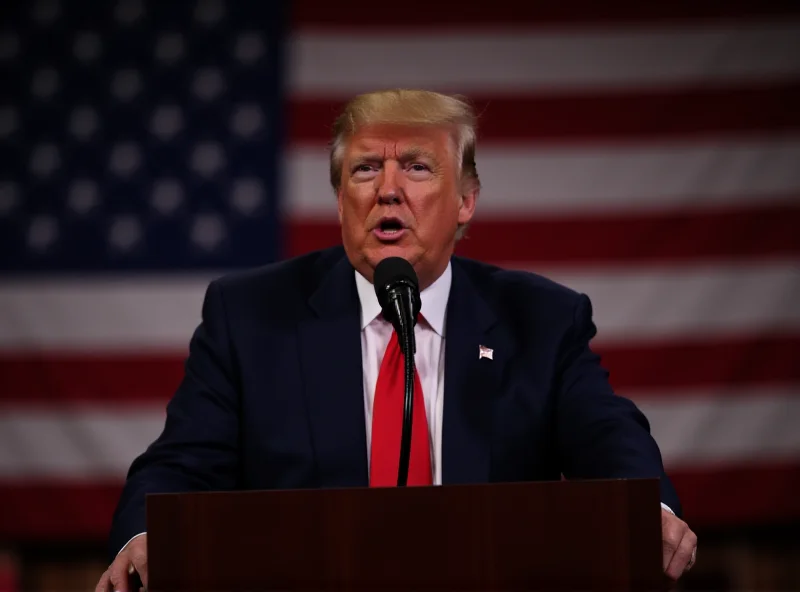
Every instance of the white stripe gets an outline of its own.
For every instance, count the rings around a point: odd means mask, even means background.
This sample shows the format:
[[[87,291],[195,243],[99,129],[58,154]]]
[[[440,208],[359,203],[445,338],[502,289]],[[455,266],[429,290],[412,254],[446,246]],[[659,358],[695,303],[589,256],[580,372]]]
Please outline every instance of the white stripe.
[[[289,49],[289,89],[293,94],[308,96],[347,96],[380,88],[419,87],[435,90],[479,93],[629,87],[641,89],[691,84],[737,83],[800,76],[800,20],[785,19],[744,24],[699,25],[680,27],[638,27],[628,30],[613,29],[573,32],[562,30],[548,32],[540,30],[463,33],[451,29],[433,32],[395,33],[390,32],[347,34],[331,32],[301,32],[292,38]]]
[[[684,466],[707,462],[735,462],[800,458],[800,384],[784,389],[737,392],[724,398],[715,393],[664,393],[657,399],[643,395],[632,397],[650,421],[652,432],[661,449],[666,466]],[[0,418],[0,478],[16,479],[38,477],[78,479],[95,478],[123,478],[131,463],[161,432],[165,416],[163,407],[143,410],[115,410],[95,408],[61,410],[43,409],[8,409]]]
[[[714,143],[668,143],[582,148],[551,146],[539,148],[487,148],[478,150],[477,165],[483,186],[476,216],[510,213],[567,214],[650,211],[665,208],[679,208],[684,211],[711,206],[796,201],[800,188],[800,136],[781,139],[725,141]],[[287,160],[287,203],[283,206],[287,214],[299,217],[326,217],[336,220],[336,200],[328,181],[328,156],[324,148],[299,147],[290,151]]]
[[[0,476],[8,478],[45,477],[76,479],[93,478],[119,478],[124,476],[130,464],[159,434],[163,428],[165,413],[162,405],[161,409],[154,408],[118,411],[86,408],[69,410],[22,409],[12,411],[6,408],[0,418]]]
[[[45,348],[64,350],[100,349],[105,350],[122,348],[164,350],[176,349],[185,350],[192,332],[200,321],[203,298],[210,277],[124,277],[116,279],[50,279],[46,281],[20,280],[0,284],[0,349],[19,350]]]
[[[544,275],[590,297],[598,332],[596,343],[613,343],[631,340],[643,341],[667,338],[684,340],[721,338],[762,331],[777,334],[795,334],[800,328],[800,308],[797,304],[800,293],[800,260],[781,263],[767,261],[751,263],[727,264],[720,262],[713,265],[680,268],[656,267],[611,269],[597,268],[580,272],[557,270],[536,270]]]
[[[652,432],[661,449],[666,465],[685,467],[694,464],[736,462],[777,461],[783,459],[800,459],[800,384],[780,389],[763,388],[756,391],[729,391],[712,396],[702,392],[682,392],[659,398],[631,395],[650,421]]]
[[[800,261],[793,261],[683,268],[631,268],[587,269],[580,272],[557,269],[536,271],[590,296],[594,309],[594,318],[599,330],[597,343],[635,339],[644,341],[662,338],[712,338],[761,331],[795,334],[800,330],[800,308],[796,305],[800,290]],[[185,351],[193,331],[199,322],[202,302],[209,278],[165,279],[126,278],[115,281],[66,281],[0,283],[0,349],[11,350],[29,349],[86,350],[140,349]]]

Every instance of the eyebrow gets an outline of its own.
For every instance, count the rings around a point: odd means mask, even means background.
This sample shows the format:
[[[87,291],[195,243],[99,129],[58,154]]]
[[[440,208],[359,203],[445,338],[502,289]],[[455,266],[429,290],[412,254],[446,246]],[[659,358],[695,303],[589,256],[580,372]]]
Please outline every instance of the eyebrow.
[[[421,147],[412,146],[401,153],[400,158],[406,160],[421,157],[425,157],[436,160],[436,155],[432,152]]]
[[[400,152],[399,159],[401,162],[415,159],[422,157],[429,159],[435,162],[438,160],[435,153],[420,147],[412,147]],[[353,162],[366,162],[383,160],[383,156],[376,152],[366,152],[368,153],[358,154],[353,156]]]

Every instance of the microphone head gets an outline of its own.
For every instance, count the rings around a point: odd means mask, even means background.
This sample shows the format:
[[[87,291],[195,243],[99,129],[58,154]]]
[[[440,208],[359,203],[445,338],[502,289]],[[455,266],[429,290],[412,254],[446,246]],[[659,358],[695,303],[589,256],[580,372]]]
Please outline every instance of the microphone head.
[[[390,301],[390,293],[399,288],[403,288],[411,293],[412,314],[413,322],[416,323],[416,318],[421,308],[421,303],[418,277],[412,265],[402,257],[387,257],[378,263],[374,272],[373,285],[385,318],[395,324],[395,313]]]

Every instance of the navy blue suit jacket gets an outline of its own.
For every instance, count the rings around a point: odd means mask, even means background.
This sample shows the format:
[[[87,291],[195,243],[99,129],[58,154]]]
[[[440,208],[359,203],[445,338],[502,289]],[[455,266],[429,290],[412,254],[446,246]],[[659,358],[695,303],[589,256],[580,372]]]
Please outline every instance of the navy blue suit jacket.
[[[205,297],[201,323],[192,338],[183,380],[168,406],[165,428],[159,438],[132,464],[114,519],[110,543],[114,555],[132,536],[145,530],[145,494],[152,492],[368,486],[360,330],[360,309],[353,269],[340,246],[212,281]],[[442,474],[443,484],[548,480],[567,478],[661,478],[661,500],[681,516],[679,500],[663,469],[660,452],[649,432],[648,422],[632,402],[613,393],[598,357],[588,345],[595,333],[589,298],[541,277],[453,256],[452,283],[446,320]],[[479,344],[494,349],[494,360],[478,359]]]

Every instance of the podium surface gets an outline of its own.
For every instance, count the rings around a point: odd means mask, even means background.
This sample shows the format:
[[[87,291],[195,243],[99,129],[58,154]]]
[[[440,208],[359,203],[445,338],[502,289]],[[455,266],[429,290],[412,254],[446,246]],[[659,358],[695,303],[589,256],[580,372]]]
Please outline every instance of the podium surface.
[[[657,479],[461,485],[394,488],[371,488],[154,494],[147,496],[148,574],[150,592],[172,591],[305,590],[663,590],[660,505]]]

